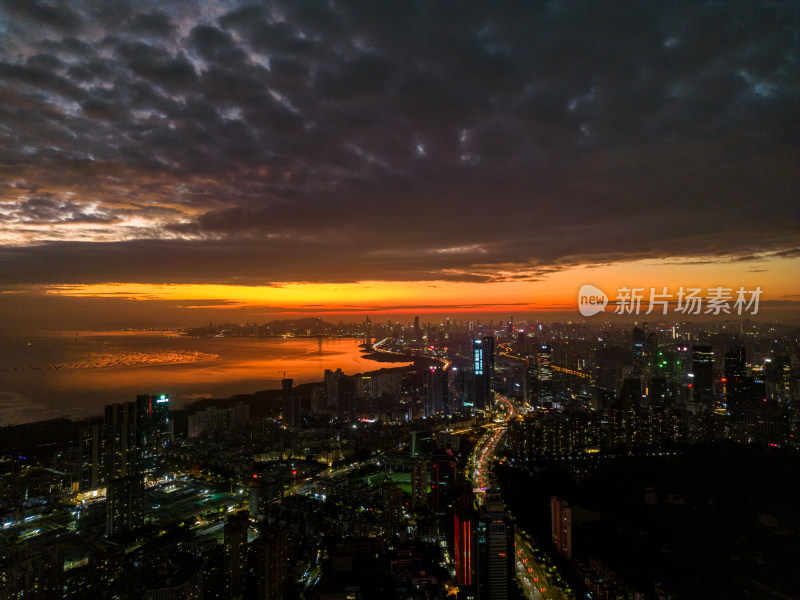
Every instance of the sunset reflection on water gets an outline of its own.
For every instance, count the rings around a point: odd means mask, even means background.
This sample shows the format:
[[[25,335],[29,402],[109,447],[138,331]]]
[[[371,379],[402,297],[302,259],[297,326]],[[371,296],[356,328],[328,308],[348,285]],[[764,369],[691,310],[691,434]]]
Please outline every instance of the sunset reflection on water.
[[[283,372],[297,384],[322,380],[325,369],[341,369],[348,375],[390,366],[365,358],[359,345],[364,340],[351,338],[192,338],[173,335],[120,333],[101,335],[78,334],[30,338],[3,338],[0,347],[0,424],[25,422],[68,415],[78,417],[101,414],[104,404],[132,400],[138,393],[170,393],[172,408],[178,408],[195,399],[214,397],[223,398],[262,390],[279,388]]]

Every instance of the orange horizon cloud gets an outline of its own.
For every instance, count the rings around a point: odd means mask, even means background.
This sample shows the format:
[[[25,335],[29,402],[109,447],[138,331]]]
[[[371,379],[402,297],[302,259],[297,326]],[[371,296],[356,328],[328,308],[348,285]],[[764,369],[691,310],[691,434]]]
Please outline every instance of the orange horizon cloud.
[[[446,311],[451,313],[484,312],[567,312],[576,310],[577,291],[586,283],[597,286],[613,298],[622,286],[644,288],[646,297],[651,286],[659,292],[665,287],[674,295],[680,287],[698,287],[705,290],[719,286],[752,290],[758,287],[762,290],[761,302],[800,300],[800,284],[792,274],[800,271],[800,258],[780,259],[770,258],[761,260],[720,262],[663,260],[643,260],[605,265],[566,268],[534,281],[517,280],[483,283],[440,281],[405,282],[371,281],[352,283],[309,283],[287,282],[264,286],[212,284],[157,284],[119,283],[47,286],[46,294],[73,297],[114,297],[135,300],[163,300],[186,303],[183,308],[228,310],[279,307],[283,313],[311,313],[330,314],[366,311],[400,314],[411,311],[429,313]],[[192,305],[192,301],[219,302],[218,305]]]

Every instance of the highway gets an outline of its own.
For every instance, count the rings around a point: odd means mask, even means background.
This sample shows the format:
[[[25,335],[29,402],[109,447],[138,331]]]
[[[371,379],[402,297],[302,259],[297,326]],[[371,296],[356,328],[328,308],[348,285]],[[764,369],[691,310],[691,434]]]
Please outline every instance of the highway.
[[[517,573],[527,597],[536,600],[567,600],[559,589],[552,585],[546,567],[536,561],[531,544],[521,536],[519,532],[515,530],[515,544]]]
[[[477,445],[471,459],[472,484],[476,492],[476,504],[479,506],[483,504],[486,489],[491,487],[491,465],[498,447],[505,436],[508,422],[516,415],[516,407],[504,396],[496,393],[496,402],[507,405],[502,415],[502,421],[489,427]],[[515,528],[516,571],[526,596],[530,600],[567,600],[560,590],[552,586],[546,567],[536,562],[532,545]]]

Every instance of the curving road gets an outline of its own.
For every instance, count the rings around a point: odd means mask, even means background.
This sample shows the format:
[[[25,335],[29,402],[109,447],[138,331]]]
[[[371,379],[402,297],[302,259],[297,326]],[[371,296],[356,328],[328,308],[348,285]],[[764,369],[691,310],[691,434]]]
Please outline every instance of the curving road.
[[[501,420],[489,427],[477,445],[471,459],[471,480],[476,493],[476,503],[480,506],[484,503],[485,490],[491,486],[491,464],[495,457],[497,449],[507,433],[507,423],[518,414],[515,405],[506,397],[496,393],[496,404],[505,404]],[[515,528],[516,570],[526,596],[529,600],[566,600],[561,591],[552,585],[546,567],[536,562],[531,544]]]

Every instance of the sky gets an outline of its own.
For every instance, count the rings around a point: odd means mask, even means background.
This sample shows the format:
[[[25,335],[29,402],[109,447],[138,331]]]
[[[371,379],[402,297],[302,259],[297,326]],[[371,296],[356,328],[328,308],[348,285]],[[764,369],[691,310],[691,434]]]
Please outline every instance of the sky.
[[[0,2],[0,330],[83,329],[269,320],[307,315],[536,313],[577,316],[577,290],[588,282],[612,293],[622,286],[762,288],[762,314],[783,318],[800,317],[800,7],[794,2],[325,2],[32,2]]]

